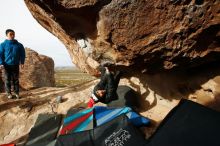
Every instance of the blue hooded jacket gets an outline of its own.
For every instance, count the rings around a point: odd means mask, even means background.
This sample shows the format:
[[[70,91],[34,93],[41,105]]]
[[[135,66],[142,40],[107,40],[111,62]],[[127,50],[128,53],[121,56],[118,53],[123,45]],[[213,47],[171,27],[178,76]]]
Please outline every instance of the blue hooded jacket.
[[[0,65],[15,65],[24,64],[25,58],[25,50],[22,44],[20,43],[16,40],[5,40],[4,42],[0,44]]]

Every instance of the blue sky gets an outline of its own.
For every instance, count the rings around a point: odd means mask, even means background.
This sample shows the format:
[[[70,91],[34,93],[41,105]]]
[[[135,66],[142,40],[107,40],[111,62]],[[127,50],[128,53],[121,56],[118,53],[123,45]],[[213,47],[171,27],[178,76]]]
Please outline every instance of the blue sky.
[[[31,14],[28,10],[23,0],[1,0],[0,9],[0,42],[4,41],[5,39],[5,30],[9,28],[14,29],[16,33],[16,39],[20,42],[26,47],[30,48],[38,52],[38,53],[46,55],[52,57],[55,63],[55,66],[73,66],[69,55],[65,47],[58,39],[45,29],[33,18]]]

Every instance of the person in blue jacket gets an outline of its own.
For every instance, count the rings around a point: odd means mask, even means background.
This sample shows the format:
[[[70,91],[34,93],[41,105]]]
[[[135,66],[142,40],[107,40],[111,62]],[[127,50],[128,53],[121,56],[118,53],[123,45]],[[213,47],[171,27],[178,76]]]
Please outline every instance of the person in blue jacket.
[[[20,64],[21,68],[24,68],[25,56],[25,50],[22,44],[15,40],[15,34],[14,30],[10,29],[7,29],[6,31],[6,35],[7,39],[2,43],[0,45],[0,68],[4,69],[5,83],[5,87],[7,94],[8,98],[10,99],[13,97],[11,91],[11,81],[13,84],[15,96],[18,100],[20,98],[19,95],[19,66]]]

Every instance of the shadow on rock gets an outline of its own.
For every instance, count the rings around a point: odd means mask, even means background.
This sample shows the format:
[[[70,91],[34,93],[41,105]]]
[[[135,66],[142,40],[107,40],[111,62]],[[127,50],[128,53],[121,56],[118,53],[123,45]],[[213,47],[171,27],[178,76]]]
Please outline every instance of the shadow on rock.
[[[219,95],[216,95],[213,90],[218,90],[217,87],[211,87],[207,82],[211,80],[220,85],[220,81],[214,81],[216,77],[220,76],[220,61],[206,64],[201,65],[201,66],[188,69],[184,70],[178,69],[163,72],[156,74],[143,74],[131,72],[131,74],[136,75],[132,77],[139,79],[138,83],[129,79],[129,84],[141,95],[140,102],[142,105],[141,107],[142,111],[146,111],[152,108],[157,105],[158,99],[160,100],[164,99],[168,101],[179,100],[182,98],[188,99],[195,98],[198,102],[202,100],[199,94],[196,93],[199,91],[204,91],[203,96],[207,94],[212,94],[205,100],[212,100],[210,96],[213,96],[220,99]],[[220,103],[219,101],[213,101],[216,105],[213,107],[217,107]],[[206,88],[202,87],[206,84]],[[149,98],[151,98],[151,102],[149,102]],[[141,90],[140,85],[143,86]],[[195,97],[191,96],[194,95]]]

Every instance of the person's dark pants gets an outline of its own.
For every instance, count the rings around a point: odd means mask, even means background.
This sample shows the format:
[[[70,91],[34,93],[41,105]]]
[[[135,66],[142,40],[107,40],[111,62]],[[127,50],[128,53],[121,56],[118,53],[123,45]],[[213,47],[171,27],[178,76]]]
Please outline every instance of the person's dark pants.
[[[105,74],[105,77],[107,81],[107,87],[108,85],[107,89],[111,89],[116,91],[118,87],[119,82],[121,77],[121,72],[118,71],[118,73],[117,71],[115,75],[111,74]]]
[[[5,83],[5,87],[7,94],[11,94],[11,82],[13,83],[14,91],[17,94],[19,94],[19,65],[4,65],[4,68],[5,72],[4,70]]]
[[[122,73],[119,71],[118,71],[114,74],[110,73],[106,73],[105,69],[104,67],[100,67],[101,76],[100,81],[98,84],[100,84],[97,86],[102,87],[106,87],[107,84],[107,88],[114,89],[118,90],[117,89]]]
[[[122,74],[122,73],[123,72],[119,71],[115,73],[117,74],[114,75],[115,86],[117,90]]]

